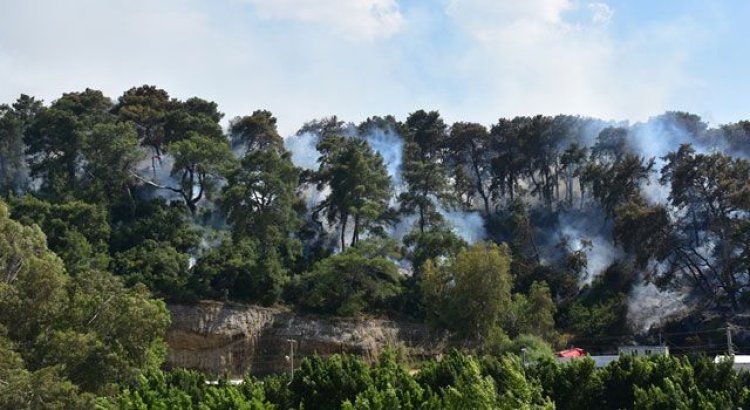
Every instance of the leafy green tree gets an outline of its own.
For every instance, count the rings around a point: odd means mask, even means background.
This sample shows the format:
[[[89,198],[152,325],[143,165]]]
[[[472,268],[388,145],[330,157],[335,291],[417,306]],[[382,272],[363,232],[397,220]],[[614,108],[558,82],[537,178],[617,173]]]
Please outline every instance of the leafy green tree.
[[[193,97],[183,101],[171,101],[170,108],[166,113],[164,119],[164,144],[166,145],[190,138],[192,133],[202,135],[214,141],[224,140],[224,136],[219,123],[225,114],[218,111],[218,106],[215,102],[209,101],[197,97]],[[165,150],[169,153],[169,147]]]
[[[437,209],[438,201],[449,200],[447,171],[443,162],[447,126],[442,119],[437,111],[426,112],[421,109],[409,115],[404,125],[405,135],[403,178],[406,185],[406,190],[398,196],[402,213],[416,213],[418,217],[418,228],[422,233],[431,225],[441,219]]]
[[[24,141],[27,147],[26,153],[29,155],[30,175],[34,178],[42,179],[41,190],[54,197],[70,196],[75,190],[80,157],[80,150],[83,140],[78,119],[72,112],[50,108],[44,108],[37,116],[24,137]]]
[[[112,263],[112,268],[114,273],[123,277],[127,284],[132,285],[142,283],[157,294],[176,297],[183,295],[188,282],[189,272],[188,273],[189,255],[180,252],[168,243],[160,242],[151,239],[147,239],[142,243],[125,251],[115,254]]]
[[[190,223],[186,206],[180,202],[167,203],[163,198],[157,198],[148,201],[142,200],[138,202],[134,213],[113,215],[112,230],[110,242],[110,250],[112,254],[124,251],[139,245],[149,239],[157,242],[169,244],[181,253],[192,253],[196,251],[201,240],[201,235],[197,228]]]
[[[510,250],[506,245],[479,243],[466,248],[459,252],[455,259],[444,262],[428,260],[423,269],[423,292],[424,302],[431,320],[436,324],[454,331],[460,336],[471,338],[480,341],[489,335],[492,330],[501,325],[505,309],[511,303]]]
[[[82,152],[85,163],[83,167],[83,179],[82,184],[83,197],[92,202],[102,202],[111,204],[124,197],[132,208],[135,200],[133,192],[136,181],[135,175],[137,165],[144,157],[143,152],[139,149],[137,133],[132,125],[126,123],[108,124],[95,124],[90,135],[87,136],[83,143]]]
[[[521,294],[514,294],[512,302],[508,307],[502,327],[511,337],[515,337],[521,334],[528,334],[538,336],[546,340],[553,341],[556,334],[554,317],[557,308],[555,303],[551,296],[549,288],[545,282],[535,282],[532,283],[527,295]]]
[[[237,241],[225,240],[218,246],[207,251],[197,262],[192,271],[190,282],[190,287],[196,291],[198,295],[215,299],[228,298],[241,301],[270,305],[278,301],[289,278],[278,260],[273,260],[275,253],[263,254],[257,250],[261,247],[256,241],[248,239]]]
[[[361,360],[353,356],[343,355],[334,355],[324,360],[317,356],[304,359],[289,386],[297,399],[300,408],[310,408],[331,409],[340,408],[345,400],[354,400],[358,394],[366,390],[373,382],[370,370]]]
[[[55,368],[45,368],[33,372],[26,369],[22,358],[13,350],[13,346],[7,339],[0,335],[0,386],[0,409],[72,409],[87,408],[93,406],[93,397],[81,393],[75,385],[61,376],[59,370]]]
[[[490,148],[490,135],[484,126],[474,123],[457,122],[452,125],[446,145],[452,159],[454,169],[459,170],[466,167],[475,192],[480,196],[484,207],[485,215],[490,214],[490,189],[491,177],[490,173],[492,158],[492,152]]]
[[[173,103],[166,91],[153,86],[145,85],[138,87],[134,87],[125,92],[118,100],[117,104],[113,107],[113,112],[121,119],[135,125],[141,145],[151,147],[154,151],[156,158],[161,157],[165,143],[165,132],[164,128],[166,115],[172,108]]]
[[[46,235],[47,246],[61,257],[69,273],[73,274],[90,269],[100,270],[106,268],[109,262],[108,245],[110,230],[106,209],[99,205],[89,204],[79,201],[72,201],[60,204],[53,204],[28,195],[11,201],[12,217],[25,225],[37,224]]]
[[[264,110],[256,110],[250,116],[236,117],[231,121],[229,131],[230,136],[233,146],[242,146],[246,152],[271,149],[279,151],[283,151],[284,147],[284,142],[277,129],[277,120],[270,111]]]
[[[32,97],[22,94],[12,106],[0,105],[0,193],[5,195],[12,194],[20,194],[27,189],[28,181],[28,169],[25,157],[24,135],[37,114],[42,108],[42,103]]]
[[[156,369],[160,366],[167,351],[162,337],[170,321],[168,312],[164,304],[150,299],[150,292],[143,286],[125,288],[119,279],[106,272],[89,271],[79,275],[69,283],[66,290],[68,294],[67,305],[64,311],[60,312],[59,322],[38,341],[31,362],[46,367],[61,366],[64,370],[64,375],[85,391],[100,392],[111,391],[113,383],[132,380],[144,371]]]
[[[297,212],[298,200],[296,192],[300,177],[298,169],[294,166],[288,153],[283,153],[273,150],[257,150],[248,152],[237,167],[227,173],[227,184],[222,188],[221,199],[221,206],[227,217],[227,221],[231,224],[233,237],[236,241],[246,238],[257,239],[266,254],[276,249],[292,260],[298,255],[300,246],[299,241],[292,238],[291,234],[300,228],[301,222]]]
[[[69,198],[77,192],[82,162],[82,151],[84,142],[95,124],[113,120],[109,112],[112,102],[99,91],[88,89],[82,92],[66,93],[47,108],[40,109],[23,137],[27,148],[26,152],[30,159],[30,171],[32,177],[42,179],[41,191],[52,198],[59,199]]]
[[[191,132],[185,139],[174,142],[168,145],[168,149],[174,157],[175,161],[170,174],[177,179],[177,186],[163,186],[155,184],[158,188],[165,188],[181,195],[192,216],[196,215],[198,202],[205,197],[209,197],[216,188],[216,183],[221,177],[222,172],[229,164],[232,158],[227,141],[212,139],[207,136]]]
[[[320,189],[327,185],[332,192],[317,206],[316,212],[325,211],[330,222],[338,221],[340,232],[340,246],[342,250],[346,249],[346,237],[349,219],[353,221],[351,245],[355,244],[359,241],[361,232],[375,229],[384,222],[381,217],[386,213],[390,196],[390,179],[382,157],[377,153],[363,139],[332,136],[321,140],[316,148],[321,152],[320,165],[316,178]]]
[[[5,337],[11,342],[32,375],[32,389],[40,389],[39,396],[44,395],[47,388],[61,389],[73,394],[76,386],[86,391],[104,393],[116,382],[129,380],[141,371],[158,367],[165,352],[161,337],[170,321],[164,303],[152,301],[144,288],[126,289],[118,279],[106,273],[90,271],[80,273],[74,278],[66,275],[62,261],[46,247],[44,236],[38,226],[25,226],[9,219],[6,206],[0,204],[0,278],[0,328],[6,329]],[[74,386],[57,383],[57,375],[71,382]],[[29,394],[32,398],[36,393],[32,390]]]
[[[653,159],[647,161],[635,154],[628,154],[619,160],[613,163],[589,162],[581,172],[581,180],[591,191],[594,197],[599,201],[610,217],[614,216],[615,209],[640,193],[640,185],[647,182],[655,164]]]
[[[373,312],[390,308],[402,291],[402,279],[395,264],[379,251],[374,251],[367,241],[363,241],[346,251],[322,260],[315,265],[311,271],[302,275],[299,305],[309,310],[346,316],[355,315],[364,311]]]
[[[448,258],[455,257],[461,249],[469,245],[459,236],[446,226],[442,225],[437,225],[424,232],[415,230],[404,237],[403,242],[405,246],[412,248],[409,253],[409,258],[412,264],[416,276],[421,276],[421,272],[425,262],[431,259],[435,260],[446,257]]]

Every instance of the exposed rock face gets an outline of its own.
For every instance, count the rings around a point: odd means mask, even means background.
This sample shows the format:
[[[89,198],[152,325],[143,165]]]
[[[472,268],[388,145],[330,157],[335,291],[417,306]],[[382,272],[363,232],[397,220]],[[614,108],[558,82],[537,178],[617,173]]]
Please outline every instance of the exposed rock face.
[[[232,376],[241,376],[245,374],[263,375],[275,372],[289,371],[290,364],[286,357],[290,355],[290,340],[294,341],[294,356],[295,366],[304,357],[316,354],[324,357],[336,353],[346,353],[359,355],[367,361],[374,361],[386,347],[406,349],[409,354],[431,355],[431,352],[439,351],[439,339],[429,332],[426,326],[378,319],[346,319],[298,315],[279,309],[231,305],[215,302],[202,302],[195,305],[170,305],[173,323],[166,337],[169,348],[167,367],[180,367],[199,370],[216,375],[227,373]]]

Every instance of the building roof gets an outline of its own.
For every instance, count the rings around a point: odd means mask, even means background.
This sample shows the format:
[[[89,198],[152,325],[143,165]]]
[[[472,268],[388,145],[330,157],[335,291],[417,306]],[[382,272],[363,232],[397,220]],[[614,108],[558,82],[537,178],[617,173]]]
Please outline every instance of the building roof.
[[[585,350],[580,348],[572,348],[570,349],[569,349],[557,352],[556,355],[558,357],[582,357],[587,355],[585,354],[587,354]]]

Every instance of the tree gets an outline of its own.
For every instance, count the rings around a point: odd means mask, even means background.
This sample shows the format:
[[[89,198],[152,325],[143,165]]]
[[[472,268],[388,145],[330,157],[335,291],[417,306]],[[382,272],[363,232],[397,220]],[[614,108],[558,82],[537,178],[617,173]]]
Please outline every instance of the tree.
[[[492,161],[492,184],[491,189],[495,198],[503,197],[507,193],[511,202],[515,200],[518,184],[523,172],[526,163],[526,159],[522,147],[522,142],[520,138],[519,128],[520,124],[518,119],[509,120],[505,119],[500,119],[497,124],[493,125],[490,130],[491,142],[491,146],[496,155]]]
[[[24,141],[27,146],[26,154],[30,156],[30,168],[31,176],[42,180],[41,191],[53,199],[63,199],[73,197],[77,191],[83,159],[82,152],[84,143],[96,124],[113,120],[109,112],[113,102],[97,90],[87,89],[82,92],[66,93],[59,99],[52,103],[50,107],[41,109],[35,117],[24,136]]]
[[[133,124],[138,134],[141,145],[151,147],[154,151],[156,159],[161,157],[165,140],[165,132],[164,127],[166,114],[171,110],[173,105],[167,92],[154,86],[144,85],[139,87],[134,87],[127,91],[120,97],[113,111],[120,118]]]
[[[301,222],[296,209],[298,201],[296,190],[300,179],[299,170],[293,164],[289,153],[282,153],[275,150],[254,150],[247,153],[238,166],[228,172],[226,178],[228,183],[222,188],[221,199],[221,206],[227,216],[227,221],[231,224],[233,237],[237,241],[246,238],[257,239],[264,250],[277,249],[292,259],[296,257],[300,242],[291,238],[291,234],[300,227]]]
[[[613,163],[605,163],[589,162],[581,172],[581,181],[590,188],[593,195],[601,204],[609,216],[613,217],[616,208],[640,193],[640,185],[647,182],[655,164],[654,159],[648,160],[633,154],[626,154],[623,158]]]
[[[407,189],[398,196],[402,213],[418,213],[418,229],[423,232],[431,225],[441,219],[437,210],[438,202],[449,198],[447,172],[443,163],[443,156],[447,127],[437,111],[426,112],[421,109],[409,115],[404,126],[405,134],[403,177]]]
[[[286,271],[282,269],[279,261],[273,258],[277,255],[273,252],[264,254],[258,251],[260,240],[244,239],[236,241],[225,240],[218,247],[212,248],[199,258],[191,273],[189,287],[196,292],[198,296],[216,299],[229,298],[233,300],[270,305],[278,301],[289,278]]]
[[[44,236],[38,226],[26,226],[9,219],[6,206],[0,203],[0,324],[0,329],[7,329],[0,337],[0,345],[4,336],[11,342],[23,361],[25,366],[40,383],[31,385],[30,397],[44,397],[49,382],[74,395],[76,386],[86,391],[104,394],[114,382],[132,380],[139,372],[157,368],[166,353],[161,338],[169,322],[169,316],[163,303],[151,300],[145,288],[128,289],[108,273],[91,271],[83,272],[74,278],[66,275],[62,261],[46,248]],[[54,380],[58,375],[75,385],[61,385]],[[6,357],[0,354],[0,363]]]
[[[134,201],[133,189],[137,180],[134,176],[136,171],[136,166],[144,157],[143,153],[138,146],[138,138],[134,127],[127,123],[118,123],[116,124],[98,124],[94,126],[92,132],[84,141],[82,148],[82,152],[84,159],[82,189],[84,197],[91,201],[113,204],[121,198],[125,198],[130,203],[131,209],[135,206]]]
[[[372,247],[370,241],[363,241],[345,251],[318,262],[311,271],[302,275],[299,304],[305,308],[318,312],[348,316],[355,315],[365,311],[370,312],[386,310],[391,307],[402,291],[402,279],[395,264],[384,255],[381,250]]]
[[[582,191],[582,188],[580,180],[581,170],[586,159],[588,151],[586,147],[580,145],[574,142],[569,145],[560,156],[560,162],[561,170],[564,174],[565,190],[565,200],[568,206],[572,208],[573,202],[574,178],[579,178],[579,189],[583,198]]]
[[[277,120],[270,111],[262,110],[256,110],[250,116],[238,117],[234,118],[230,124],[229,132],[233,146],[242,146],[246,152],[271,149],[281,151],[284,149],[283,139],[279,134],[277,128]]]
[[[27,189],[28,181],[28,169],[25,156],[26,147],[23,139],[25,133],[37,114],[42,108],[42,103],[23,93],[12,106],[0,105],[0,194],[20,194]]]
[[[557,308],[546,283],[534,281],[529,290],[528,295],[518,294],[513,294],[513,300],[503,321],[503,328],[511,337],[515,337],[521,334],[525,334],[537,336],[549,341],[553,341],[555,334],[555,323],[554,318]]]
[[[189,256],[178,251],[169,244],[149,239],[138,245],[123,252],[115,254],[112,263],[112,268],[114,273],[123,277],[124,281],[131,286],[141,282],[154,292],[160,295],[174,297],[184,296],[186,286],[188,282],[188,273]]]
[[[351,245],[355,244],[359,241],[361,232],[374,229],[383,223],[381,217],[387,209],[390,196],[390,180],[382,157],[371,148],[364,139],[333,136],[322,139],[317,148],[321,153],[320,164],[316,178],[320,189],[329,186],[331,193],[318,206],[315,212],[325,211],[330,223],[338,220],[340,232],[340,245],[343,251],[346,247],[346,236],[349,219],[353,220]]]
[[[445,262],[428,260],[423,269],[423,295],[426,307],[432,321],[439,325],[454,331],[460,336],[467,337],[480,341],[488,335],[495,328],[501,325],[505,308],[511,303],[510,250],[506,245],[480,243],[471,246],[459,252],[455,259]]]
[[[670,183],[670,205],[675,211],[671,212],[674,228],[669,238],[672,245],[669,252],[661,255],[660,260],[668,262],[668,269],[657,274],[665,282],[676,284],[686,282],[708,295],[719,305],[728,305],[735,311],[739,310],[742,296],[750,290],[750,241],[750,233],[746,216],[750,209],[750,161],[730,157],[719,153],[709,154],[697,154],[689,145],[682,145],[680,149],[665,156],[667,163],[662,170],[662,183]]]
[[[192,133],[200,134],[212,140],[217,141],[225,139],[219,123],[225,114],[218,111],[218,106],[215,102],[209,101],[196,97],[192,97],[183,102],[177,101],[172,101],[171,108],[165,115],[164,124],[164,144],[170,144],[190,138]]]
[[[134,213],[129,212],[124,215],[112,215],[110,243],[110,252],[115,253],[129,249],[142,243],[148,239],[168,243],[180,252],[185,253],[191,253],[197,249],[201,239],[199,230],[190,223],[188,210],[184,203],[176,201],[169,203],[162,198],[156,198],[151,200],[138,202]]]
[[[490,197],[489,186],[491,181],[490,174],[492,155],[490,148],[490,136],[485,127],[479,124],[458,122],[452,125],[447,144],[449,154],[453,159],[453,167],[457,170],[468,166],[471,181],[474,188],[481,198],[486,216],[490,213]]]
[[[598,135],[595,143],[591,150],[591,157],[601,163],[607,164],[611,164],[616,162],[626,155],[633,153],[628,143],[629,134],[628,129],[621,127],[606,127]]]
[[[416,276],[421,277],[421,271],[426,261],[431,260],[436,260],[442,258],[451,258],[456,256],[460,250],[469,245],[463,239],[446,226],[442,225],[437,225],[424,232],[417,230],[413,231],[404,237],[403,242],[405,246],[412,248],[408,256],[411,261]]]
[[[38,225],[45,234],[47,246],[59,256],[64,261],[66,269],[71,275],[87,270],[105,270],[109,262],[108,245],[110,234],[110,228],[106,209],[100,205],[90,204],[79,201],[71,201],[60,204],[47,202],[28,195],[11,201],[12,217],[25,225]]]
[[[168,149],[175,159],[171,172],[172,177],[177,178],[177,186],[165,185],[150,183],[158,188],[167,189],[180,194],[192,215],[196,215],[198,202],[202,199],[211,195],[216,187],[216,182],[220,179],[222,172],[228,165],[233,157],[226,141],[213,139],[191,131],[187,138],[168,145]]]
[[[51,196],[57,198],[69,196],[76,190],[77,173],[80,161],[80,151],[83,140],[80,123],[76,115],[67,111],[51,108],[45,108],[37,116],[24,137],[24,142],[27,147],[26,153],[29,157],[30,174],[32,178],[42,179],[41,190]]]

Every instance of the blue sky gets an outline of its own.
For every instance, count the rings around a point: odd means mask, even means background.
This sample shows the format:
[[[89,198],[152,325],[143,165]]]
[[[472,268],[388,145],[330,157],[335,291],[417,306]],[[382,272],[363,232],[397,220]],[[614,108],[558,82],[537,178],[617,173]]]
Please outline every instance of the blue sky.
[[[362,121],[366,116],[392,114],[402,119],[417,108],[439,109],[448,121],[466,120],[490,124],[504,116],[565,113],[638,121],[670,109],[695,112],[714,124],[750,119],[749,45],[750,2],[742,0],[707,1],[687,0],[634,1],[522,0],[125,0],[0,0],[0,102],[10,102],[23,92],[51,101],[67,91],[98,87],[114,99],[131,86],[154,83],[180,99],[195,95],[216,101],[229,118],[263,108],[276,113],[283,133],[291,133],[307,120],[333,114],[350,121]]]

